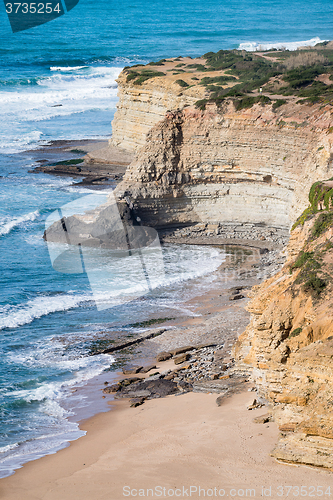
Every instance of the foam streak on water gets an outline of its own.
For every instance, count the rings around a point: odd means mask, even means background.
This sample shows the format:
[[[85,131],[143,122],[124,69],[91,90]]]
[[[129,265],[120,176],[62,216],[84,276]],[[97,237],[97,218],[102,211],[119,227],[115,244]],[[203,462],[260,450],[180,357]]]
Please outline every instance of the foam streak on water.
[[[313,39],[302,41],[297,41],[289,42],[291,41],[281,42],[244,42],[239,44],[239,50],[244,50],[252,52],[255,51],[265,51],[273,49],[281,49],[285,50],[294,51],[301,47],[314,47],[316,44],[325,42],[325,40],[322,40],[318,37],[311,38]]]

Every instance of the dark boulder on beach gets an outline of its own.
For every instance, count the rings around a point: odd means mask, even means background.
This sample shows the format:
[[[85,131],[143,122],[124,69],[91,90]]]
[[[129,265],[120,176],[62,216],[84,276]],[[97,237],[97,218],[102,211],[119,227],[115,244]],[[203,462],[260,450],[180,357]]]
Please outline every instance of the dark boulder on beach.
[[[176,383],[172,381],[168,380],[160,379],[155,380],[144,380],[131,385],[126,387],[122,387],[120,391],[119,390],[117,394],[117,398],[123,398],[132,397],[130,398],[144,397],[147,399],[152,399],[159,398],[178,393],[179,389]]]

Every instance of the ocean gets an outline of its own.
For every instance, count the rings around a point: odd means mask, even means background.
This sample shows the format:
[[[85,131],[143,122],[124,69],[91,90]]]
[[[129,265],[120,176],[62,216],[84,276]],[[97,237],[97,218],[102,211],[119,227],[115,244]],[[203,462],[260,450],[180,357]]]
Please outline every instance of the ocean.
[[[152,290],[119,302],[114,292],[112,307],[100,310],[95,306],[94,295],[87,274],[79,273],[72,275],[58,272],[52,267],[47,246],[42,238],[46,219],[57,209],[94,192],[88,188],[72,186],[76,180],[28,172],[36,165],[35,149],[56,140],[105,139],[112,135],[111,124],[116,108],[117,98],[116,78],[124,66],[178,55],[197,56],[207,52],[240,47],[246,50],[284,46],[292,50],[301,45],[332,39],[333,3],[326,1],[231,1],[213,0],[209,2],[186,0],[182,2],[157,0],[151,4],[143,0],[102,1],[80,0],[79,4],[67,14],[42,26],[13,34],[3,5],[0,9],[0,277],[0,478],[9,475],[26,461],[54,452],[82,435],[69,404],[64,404],[74,390],[105,370],[111,370],[116,358],[106,355],[89,356],[106,331],[124,336],[139,330],[130,325],[155,317],[168,317],[183,313],[181,305],[192,292],[186,284],[195,282],[197,287],[209,286],[209,275],[224,261],[223,251],[209,247],[168,245],[162,251],[166,278]]]

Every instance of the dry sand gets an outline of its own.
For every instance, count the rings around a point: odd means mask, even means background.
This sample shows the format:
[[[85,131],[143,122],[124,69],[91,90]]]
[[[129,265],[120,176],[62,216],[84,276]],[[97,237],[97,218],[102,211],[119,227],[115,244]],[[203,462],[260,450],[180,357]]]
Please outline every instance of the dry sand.
[[[145,498],[170,498],[173,492],[175,497],[197,499],[205,497],[219,498],[223,495],[235,498],[262,498],[262,487],[271,488],[271,499],[294,497],[295,488],[287,495],[287,486],[303,487],[303,492],[311,492],[310,487],[325,489],[331,485],[333,495],[332,473],[305,467],[290,466],[276,462],[268,455],[278,437],[275,424],[256,424],[252,422],[253,417],[265,413],[265,409],[249,411],[245,408],[251,398],[251,393],[245,392],[226,400],[223,406],[217,407],[215,403],[216,395],[211,394],[191,393],[146,402],[142,407],[130,408],[126,402],[117,402],[113,411],[93,417],[81,426],[88,434],[56,454],[29,463],[11,477],[1,480],[0,487],[0,498],[4,500],[74,500],[117,500],[139,496]],[[279,495],[280,487],[284,487],[284,496]],[[146,491],[160,486],[163,490]],[[126,495],[132,490],[132,495]]]

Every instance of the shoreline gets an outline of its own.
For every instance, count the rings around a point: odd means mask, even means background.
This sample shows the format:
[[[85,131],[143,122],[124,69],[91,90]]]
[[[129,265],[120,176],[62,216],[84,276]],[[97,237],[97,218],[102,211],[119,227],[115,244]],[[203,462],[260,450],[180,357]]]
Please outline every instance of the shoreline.
[[[196,303],[196,308],[203,310],[206,308],[207,316],[204,317],[202,323],[201,332],[199,335],[193,333],[193,328],[198,329],[198,318],[193,317],[187,318],[182,317],[169,325],[173,326],[173,330],[168,330],[167,334],[162,338],[155,339],[151,343],[150,350],[162,350],[162,346],[167,346],[168,348],[175,347],[186,344],[187,340],[193,343],[193,338],[197,338],[201,335],[203,337],[207,334],[205,333],[207,320],[211,320],[211,313],[216,307],[220,307],[220,299],[215,298],[211,296],[205,298],[207,300],[200,300],[199,294],[190,301]],[[83,422],[93,414],[107,411],[108,409],[106,401],[97,395],[97,391],[93,396],[95,386],[97,385],[101,386],[106,379],[110,379],[110,375],[102,373],[83,387],[77,390],[81,393],[87,395],[90,400],[90,405],[88,409],[84,408],[79,411],[81,416],[77,416],[69,417],[69,420],[78,422],[81,428],[81,422]],[[70,141],[65,143],[61,140],[59,144],[51,145],[51,155],[54,147],[56,155],[59,157],[59,147],[61,152],[66,152],[73,147],[77,145],[77,142]],[[170,243],[183,244],[191,244],[200,245],[204,242],[197,239],[182,238],[176,236],[171,238]],[[205,244],[223,246],[222,239],[219,235],[216,238],[217,241],[213,243],[211,239],[205,241]],[[251,242],[243,240],[239,241],[226,240],[232,246],[242,244],[251,244]],[[252,249],[260,247],[266,248],[265,242],[252,242],[253,244]],[[189,328],[185,335],[184,321],[193,326],[192,331]],[[234,331],[231,336],[230,342],[234,343],[237,337]],[[225,305],[231,312],[231,304],[229,301],[227,296]],[[238,335],[242,330],[245,326],[245,321],[239,328]],[[38,152],[43,155],[45,151],[44,147]],[[118,377],[117,372],[112,372],[112,377]],[[233,306],[239,309],[239,305],[233,302]],[[222,263],[221,270],[229,263],[227,261],[224,266]],[[247,277],[247,275],[241,278],[242,283]],[[14,474],[15,476],[22,469],[18,469]],[[228,321],[230,322],[235,319],[231,316]],[[232,277],[228,275],[227,279],[229,282]],[[184,287],[191,286],[191,283],[187,283]],[[259,258],[259,252],[258,251],[255,258]],[[271,242],[272,248],[275,244]],[[225,289],[226,295],[229,294]],[[219,304],[216,306],[216,300]],[[66,445],[71,446],[70,443]],[[23,469],[26,465],[24,463]],[[250,275],[250,281],[252,278]]]
[[[228,347],[227,355],[230,356],[230,348],[247,323],[248,319],[243,307],[244,300],[229,302],[231,284],[230,277],[226,277],[222,289],[217,282],[209,293],[202,296],[200,290],[196,295],[191,297],[189,303],[184,304],[187,314],[166,323],[170,327],[163,335],[145,342],[145,352],[158,352],[162,350],[178,347],[190,343],[199,343],[208,339],[207,326],[211,332],[211,338],[223,336],[224,342]],[[109,395],[105,397],[101,391],[105,381],[113,382],[122,375],[118,372],[105,372],[91,380],[84,386],[76,390],[82,395],[91,399],[89,408],[83,408],[79,413],[68,419],[79,423],[80,429],[84,428],[84,423],[93,413],[93,418],[102,412],[108,412],[109,407],[107,399],[111,399]],[[15,477],[31,463],[36,463],[52,455],[48,455],[43,458],[26,462],[21,469],[17,469],[11,477]],[[235,256],[231,255],[213,274],[225,273],[224,267],[229,265]],[[237,331],[227,332],[229,327],[238,317],[240,321]],[[131,353],[131,361],[142,363],[142,354],[136,355]],[[188,316],[188,305],[192,311],[195,306],[195,313],[192,317]],[[246,280],[253,283],[253,276],[241,278],[242,283]],[[219,314],[225,316],[224,321],[225,325],[221,325]],[[77,440],[68,443],[66,447],[72,447]],[[111,405],[116,404],[122,404],[122,402],[110,401]],[[188,282],[185,287],[192,286]],[[71,406],[69,402],[65,407]],[[1,483],[9,477],[2,479]],[[58,450],[56,455],[62,451]],[[150,361],[145,359],[146,363]],[[250,269],[252,260],[250,262]]]
[[[278,498],[277,493],[288,485],[310,488],[319,486],[326,489],[330,486],[332,476],[330,472],[299,466],[289,467],[274,460],[268,455],[277,438],[278,431],[274,424],[256,424],[252,419],[266,413],[264,409],[248,411],[246,407],[250,399],[250,392],[242,392],[225,401],[221,407],[216,406],[214,395],[188,393],[183,395],[148,401],[143,407],[127,408],[126,403],[117,401],[110,412],[97,415],[83,423],[82,427],[87,433],[85,437],[74,442],[67,448],[24,466],[16,475],[2,480],[0,484],[0,495],[5,500],[37,499],[58,500],[80,499],[87,500],[117,499],[138,496],[139,489],[144,493],[139,496],[154,498],[169,498],[172,494],[160,495],[147,494],[147,490],[160,486],[172,490],[192,487],[192,498],[201,498],[195,488],[224,490],[230,495],[232,489],[256,491],[254,497],[261,497],[262,487],[274,498]],[[123,494],[132,489],[132,495]]]

